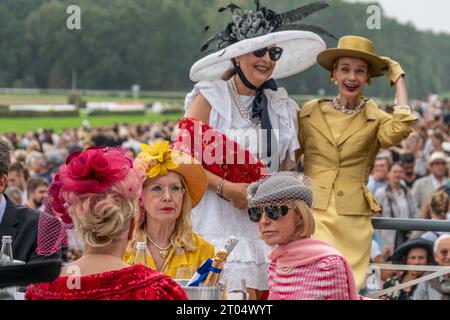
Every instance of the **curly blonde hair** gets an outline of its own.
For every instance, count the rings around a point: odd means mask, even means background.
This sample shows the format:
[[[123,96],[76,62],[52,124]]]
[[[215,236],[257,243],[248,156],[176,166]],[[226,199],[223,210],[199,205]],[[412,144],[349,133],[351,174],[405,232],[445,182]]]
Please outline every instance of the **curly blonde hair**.
[[[446,218],[446,214],[449,208],[450,204],[450,200],[445,190],[438,190],[440,191],[433,192],[427,203],[422,206],[420,214],[422,219],[432,219],[432,215],[435,215],[435,218],[445,220]]]
[[[122,180],[113,184],[111,188],[105,193],[88,193],[84,194],[73,192],[66,192],[62,195],[68,204],[67,210],[73,221],[76,229],[80,235],[84,243],[92,247],[104,247],[110,245],[116,240],[120,239],[129,228],[131,221],[137,214],[139,207],[138,201],[139,191],[135,186],[140,184],[141,179],[137,171],[131,167],[127,176]]]
[[[192,225],[191,217],[192,201],[189,192],[184,192],[183,201],[180,215],[179,216],[176,221],[175,229],[170,238],[170,240],[174,248],[181,248],[192,252],[197,250],[197,245],[194,239]],[[147,223],[147,216],[144,212],[144,216],[141,222],[141,212],[137,212],[136,221],[140,221],[139,225],[135,232],[134,236],[130,242],[128,248],[128,252],[135,252],[136,242],[141,241],[145,242],[147,237],[145,232],[145,228]],[[183,186],[187,191],[187,186],[182,176],[179,175]],[[143,184],[144,188],[150,183],[152,179],[146,179]],[[142,206],[140,210],[145,210]]]

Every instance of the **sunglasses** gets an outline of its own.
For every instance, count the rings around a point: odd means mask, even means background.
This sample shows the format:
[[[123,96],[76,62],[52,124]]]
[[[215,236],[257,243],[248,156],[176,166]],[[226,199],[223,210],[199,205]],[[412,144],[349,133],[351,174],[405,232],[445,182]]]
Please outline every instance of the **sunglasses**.
[[[271,219],[272,220],[277,220],[282,216],[288,215],[287,214],[289,210],[289,207],[285,205],[281,205],[283,206],[277,206],[257,207],[249,208],[248,211],[249,217],[251,221],[255,222],[259,222],[262,216],[263,212],[265,212],[267,218]]]
[[[267,53],[265,52],[269,52],[269,56],[272,61],[278,61],[281,57],[283,50],[282,48],[278,47],[269,47],[271,48],[266,47],[266,48],[259,49],[253,52],[253,54],[257,57],[262,57]]]

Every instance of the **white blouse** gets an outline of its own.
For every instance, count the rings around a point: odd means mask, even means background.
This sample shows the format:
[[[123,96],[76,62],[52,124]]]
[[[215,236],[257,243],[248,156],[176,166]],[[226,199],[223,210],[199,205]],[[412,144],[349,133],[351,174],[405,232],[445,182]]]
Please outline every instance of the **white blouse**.
[[[271,248],[259,239],[259,231],[257,223],[249,221],[247,210],[234,208],[231,203],[217,196],[215,191],[208,189],[201,201],[192,212],[193,229],[213,243],[217,249],[223,248],[229,236],[233,235],[238,238],[239,242],[228,258],[224,270],[224,276],[228,281],[229,291],[242,288],[241,280],[245,279],[247,287],[263,290],[268,290],[268,262],[267,255]],[[255,134],[258,129],[253,123],[243,117],[234,102],[231,90],[226,81],[220,80],[202,81],[194,85],[193,91],[188,94],[185,101],[185,111],[189,109],[196,96],[200,93],[209,103],[211,107],[209,125],[231,138],[256,156],[257,150],[257,142],[242,134],[242,130],[255,130]],[[297,104],[288,97],[287,93],[282,87],[275,91],[265,91],[268,98],[269,117],[277,139],[281,162],[288,157],[295,162],[295,150],[299,148],[297,133]],[[250,96],[240,96],[242,104],[249,111],[254,98]]]

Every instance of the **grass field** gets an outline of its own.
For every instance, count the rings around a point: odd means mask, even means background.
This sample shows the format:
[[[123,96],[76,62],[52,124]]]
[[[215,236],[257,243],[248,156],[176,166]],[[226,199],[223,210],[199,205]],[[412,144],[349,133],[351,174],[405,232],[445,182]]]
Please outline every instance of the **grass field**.
[[[23,104],[67,104],[67,96],[65,95],[36,94],[24,94],[20,95],[12,94],[0,94],[0,105]],[[135,102],[152,103],[156,101],[164,102],[169,103],[183,103],[183,99],[170,98],[150,97],[143,97],[136,100],[130,97],[106,96],[81,96],[86,101],[101,101],[128,102]]]
[[[12,131],[18,133],[22,133],[32,129],[34,131],[40,128],[53,128],[56,132],[60,132],[64,128],[81,128],[83,120],[87,119],[92,127],[99,126],[109,126],[115,122],[120,124],[125,122],[130,123],[142,123],[146,121],[151,122],[159,122],[167,120],[176,120],[182,117],[182,114],[161,115],[159,114],[147,114],[144,116],[135,115],[125,116],[94,116],[90,117],[86,116],[72,117],[51,117],[47,118],[43,117],[29,118],[6,118],[0,119],[0,133]]]
[[[77,117],[42,117],[24,118],[20,117],[14,118],[0,118],[0,133],[11,131],[22,133],[32,129],[34,131],[40,128],[53,128],[56,132],[60,132],[64,128],[80,128],[83,120],[88,120],[92,127],[99,126],[109,126],[115,122],[120,124],[125,122],[129,123],[158,122],[169,120],[178,120],[183,114],[175,114],[165,115],[148,113],[144,116],[137,115],[97,116],[93,116],[81,115]],[[67,96],[63,95],[52,95],[42,94],[38,95],[32,94],[22,95],[0,94],[0,105],[23,104],[67,104]],[[85,101],[103,101],[126,102],[136,102],[132,97],[125,97],[92,96],[82,96]],[[138,102],[151,103],[157,101],[168,103],[176,103],[182,105],[183,101],[181,99],[159,98],[152,98],[142,98],[137,101]]]

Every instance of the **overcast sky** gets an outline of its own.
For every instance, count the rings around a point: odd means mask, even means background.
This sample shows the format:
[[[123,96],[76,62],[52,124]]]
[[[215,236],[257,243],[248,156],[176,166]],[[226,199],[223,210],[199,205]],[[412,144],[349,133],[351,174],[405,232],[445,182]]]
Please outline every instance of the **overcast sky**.
[[[450,0],[345,0],[348,2],[379,2],[384,9],[385,15],[391,17],[395,18],[402,23],[411,22],[420,30],[430,30],[438,32],[445,32],[450,33]]]

